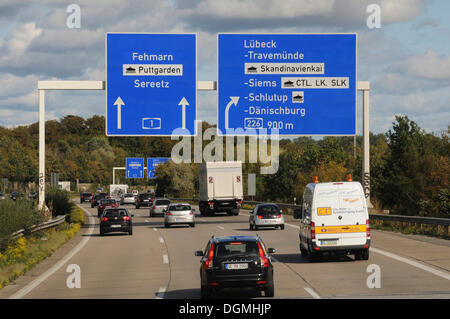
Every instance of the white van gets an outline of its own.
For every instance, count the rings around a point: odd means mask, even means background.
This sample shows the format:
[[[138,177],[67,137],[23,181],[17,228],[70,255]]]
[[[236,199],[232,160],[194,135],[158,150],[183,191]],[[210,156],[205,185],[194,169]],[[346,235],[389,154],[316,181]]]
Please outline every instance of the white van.
[[[346,254],[354,254],[356,260],[369,260],[370,235],[369,218],[365,197],[362,186],[359,182],[333,182],[331,183],[311,183],[306,186],[303,196],[303,203],[302,210],[296,210],[294,213],[294,218],[301,219],[300,226],[300,252],[303,257],[309,257],[310,261],[314,260],[316,256],[332,253]]]

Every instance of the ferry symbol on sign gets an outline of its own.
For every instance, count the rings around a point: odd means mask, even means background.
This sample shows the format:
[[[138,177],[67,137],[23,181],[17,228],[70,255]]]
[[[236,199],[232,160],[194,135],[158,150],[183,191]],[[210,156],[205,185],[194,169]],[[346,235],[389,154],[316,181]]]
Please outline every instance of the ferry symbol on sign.
[[[293,91],[292,94],[292,103],[303,103],[304,101],[304,92],[302,91]]]

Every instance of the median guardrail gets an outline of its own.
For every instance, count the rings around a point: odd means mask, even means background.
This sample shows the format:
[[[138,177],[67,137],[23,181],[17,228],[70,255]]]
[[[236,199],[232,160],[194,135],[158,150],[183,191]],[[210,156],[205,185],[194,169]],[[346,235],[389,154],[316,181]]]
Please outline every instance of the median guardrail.
[[[442,227],[450,235],[450,219],[446,218],[423,217],[417,216],[394,215],[380,214],[369,214],[370,220],[377,220],[382,221],[403,223],[419,225],[419,226],[426,225],[438,226],[438,231],[442,230]],[[301,209],[301,205],[290,204],[286,203],[276,203],[280,208],[284,210],[289,209]],[[251,201],[243,201],[242,205],[255,205],[264,203],[265,202]],[[177,198],[174,200],[185,201],[199,201],[195,198]]]

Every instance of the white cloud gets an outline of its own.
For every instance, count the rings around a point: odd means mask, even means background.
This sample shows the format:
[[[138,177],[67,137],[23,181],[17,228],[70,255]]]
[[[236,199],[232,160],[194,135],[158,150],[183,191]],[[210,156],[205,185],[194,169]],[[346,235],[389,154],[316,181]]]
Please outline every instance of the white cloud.
[[[419,55],[410,57],[403,63],[401,67],[404,71],[413,76],[423,77],[428,79],[443,80],[450,80],[450,56],[438,56],[434,50],[430,49],[423,55]]]

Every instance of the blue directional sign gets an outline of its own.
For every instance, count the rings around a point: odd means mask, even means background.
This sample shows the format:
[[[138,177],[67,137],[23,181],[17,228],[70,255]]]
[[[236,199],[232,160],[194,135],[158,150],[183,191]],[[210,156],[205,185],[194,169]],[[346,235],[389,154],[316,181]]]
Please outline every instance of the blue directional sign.
[[[170,136],[177,129],[176,135],[195,135],[196,105],[196,34],[159,34],[137,33],[106,33],[106,136]]]
[[[357,76],[356,68],[357,54],[357,34],[218,34],[218,114],[217,122],[220,135],[242,135],[271,134],[271,129],[277,129],[280,135],[355,135]]]
[[[147,161],[147,175],[149,179],[156,178],[155,172],[156,168],[159,164],[165,163],[171,159],[169,158],[148,158]]]
[[[144,178],[144,158],[126,158],[126,178]]]

